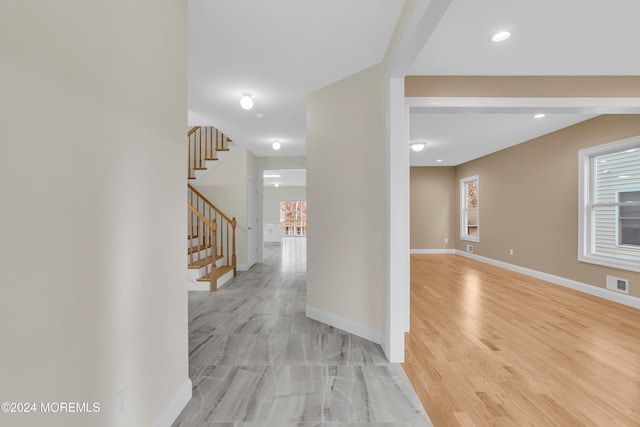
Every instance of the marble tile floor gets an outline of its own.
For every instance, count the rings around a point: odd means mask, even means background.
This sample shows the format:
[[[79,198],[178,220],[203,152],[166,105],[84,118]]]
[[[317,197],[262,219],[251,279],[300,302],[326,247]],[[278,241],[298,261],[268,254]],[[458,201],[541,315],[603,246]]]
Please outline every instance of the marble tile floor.
[[[196,291],[189,293],[189,345],[190,377],[193,383],[193,396],[172,427],[345,426],[413,427],[432,425],[401,366],[388,363],[380,346],[346,332],[307,318],[304,313],[306,302],[306,238],[288,237],[280,244],[265,244],[265,261],[238,275],[215,293]]]

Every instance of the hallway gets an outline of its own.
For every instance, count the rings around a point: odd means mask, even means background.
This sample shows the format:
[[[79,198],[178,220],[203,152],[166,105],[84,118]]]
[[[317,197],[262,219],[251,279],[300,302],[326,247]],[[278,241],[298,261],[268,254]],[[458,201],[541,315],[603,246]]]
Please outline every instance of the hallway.
[[[306,237],[285,237],[281,244],[265,244],[265,261],[240,274],[217,292],[189,292],[189,342],[190,376],[193,382],[193,397],[176,421],[173,427],[236,426],[317,426],[326,423],[357,423],[363,425],[374,423],[378,426],[430,426],[428,419],[401,366],[388,363],[380,346],[345,332],[307,318],[304,313],[306,301]]]

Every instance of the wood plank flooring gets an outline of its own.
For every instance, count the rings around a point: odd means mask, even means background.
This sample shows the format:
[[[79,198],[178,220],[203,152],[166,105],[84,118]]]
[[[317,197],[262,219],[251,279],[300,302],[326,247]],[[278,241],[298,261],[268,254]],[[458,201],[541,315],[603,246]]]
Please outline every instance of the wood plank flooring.
[[[640,426],[640,311],[456,255],[411,255],[411,330],[406,339],[406,362],[403,366],[434,425],[443,426]]]

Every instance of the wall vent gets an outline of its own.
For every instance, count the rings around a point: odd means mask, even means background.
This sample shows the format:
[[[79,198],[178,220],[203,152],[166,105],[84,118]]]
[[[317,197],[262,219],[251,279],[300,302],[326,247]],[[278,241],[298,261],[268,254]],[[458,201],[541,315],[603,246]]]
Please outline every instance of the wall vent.
[[[606,275],[606,289],[628,294],[628,279],[620,278],[612,276]]]

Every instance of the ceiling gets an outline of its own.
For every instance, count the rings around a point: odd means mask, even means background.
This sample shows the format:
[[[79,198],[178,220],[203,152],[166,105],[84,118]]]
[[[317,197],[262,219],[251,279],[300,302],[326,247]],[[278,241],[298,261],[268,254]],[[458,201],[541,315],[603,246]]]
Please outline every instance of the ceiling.
[[[274,186],[277,184],[281,187],[287,187],[291,186],[306,187],[306,169],[277,169],[273,170],[263,170],[263,186]]]
[[[404,0],[272,0],[265,2],[250,0],[189,0],[189,125],[216,125],[237,143],[259,156],[305,156],[306,97],[310,92],[375,64],[382,59],[404,4]],[[533,2],[506,0],[453,0],[410,69],[411,75],[640,75],[640,55],[636,54],[640,28],[635,21],[640,14],[640,0],[540,0]],[[545,118],[534,120],[531,114],[507,113],[503,111],[495,114],[445,113],[415,113],[410,116],[410,139],[427,139],[431,144],[421,153],[411,153],[411,165],[435,165],[435,159],[443,159],[442,165],[455,165],[587,119],[594,115],[548,113]],[[243,92],[250,92],[256,102],[249,112],[239,108],[239,98]],[[497,44],[489,41],[494,32],[505,29],[512,33],[510,40]],[[278,152],[270,147],[275,138],[283,145]]]
[[[215,125],[239,145],[247,148],[258,156],[304,156],[306,144],[306,95],[320,88],[378,63],[382,60],[405,0],[272,0],[266,1],[244,0],[189,0],[188,7],[188,80],[189,125]],[[252,110],[246,111],[239,108],[239,100],[243,92],[252,93],[255,103]],[[280,141],[281,149],[275,152],[271,147],[274,138]],[[257,113],[263,114],[263,118],[256,118]]]
[[[574,114],[555,114],[536,119],[533,114],[510,114],[490,113],[486,114],[470,113],[436,113],[432,114],[412,114],[410,122],[411,141],[427,141],[427,146],[420,152],[411,152],[411,166],[453,166],[494,152],[594,117],[594,115]]]

